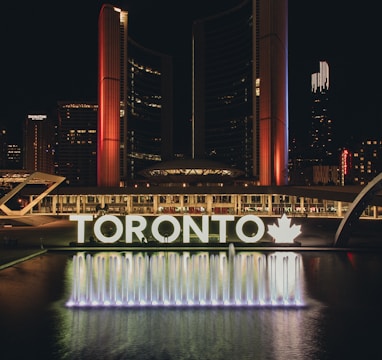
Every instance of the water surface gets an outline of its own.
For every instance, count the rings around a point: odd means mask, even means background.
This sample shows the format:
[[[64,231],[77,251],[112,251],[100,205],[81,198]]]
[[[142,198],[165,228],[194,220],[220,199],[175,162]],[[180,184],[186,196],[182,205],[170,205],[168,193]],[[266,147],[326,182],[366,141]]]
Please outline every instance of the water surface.
[[[72,283],[67,277],[73,254],[61,253],[49,253],[4,270],[0,271],[0,343],[2,359],[22,359],[26,358],[55,359],[188,359],[371,359],[382,358],[381,328],[382,314],[380,303],[382,292],[382,257],[380,252],[345,252],[301,251],[302,256],[305,306],[293,308],[268,307],[168,308],[69,308],[65,305],[71,294]]]

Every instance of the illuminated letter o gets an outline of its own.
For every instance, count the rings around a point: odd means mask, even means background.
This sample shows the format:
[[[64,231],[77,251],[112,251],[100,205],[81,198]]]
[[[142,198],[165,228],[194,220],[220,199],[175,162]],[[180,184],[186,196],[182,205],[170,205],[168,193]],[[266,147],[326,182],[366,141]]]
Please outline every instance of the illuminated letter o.
[[[236,226],[236,233],[240,240],[247,243],[253,243],[259,241],[263,236],[265,232],[265,227],[263,222],[258,216],[252,215],[245,215],[238,220]],[[247,221],[251,221],[257,224],[258,229],[257,233],[253,236],[246,236],[243,232],[243,226]]]
[[[106,243],[113,243],[120,239],[123,233],[123,225],[120,219],[115,216],[111,215],[104,215],[97,219],[94,225],[94,233],[97,239],[98,238],[101,242]],[[116,230],[115,234],[110,237],[106,237],[101,231],[101,227],[104,222],[107,222],[105,221],[109,221],[111,222],[116,226]]]
[[[152,228],[151,231],[154,238],[163,243],[166,242],[172,242],[178,238],[180,234],[181,230],[180,225],[178,221],[176,218],[170,215],[162,215],[154,219],[152,224]],[[165,221],[170,222],[173,226],[174,230],[172,234],[171,235],[169,234],[165,239],[165,236],[159,233],[159,224]]]

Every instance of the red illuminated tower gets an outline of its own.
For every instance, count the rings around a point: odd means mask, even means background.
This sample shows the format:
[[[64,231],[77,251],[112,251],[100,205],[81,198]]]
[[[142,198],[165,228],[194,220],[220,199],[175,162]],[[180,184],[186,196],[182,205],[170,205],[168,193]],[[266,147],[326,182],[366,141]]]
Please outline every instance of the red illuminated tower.
[[[99,64],[98,103],[99,107],[98,120],[97,183],[101,187],[111,187],[120,185],[120,162],[121,114],[126,117],[124,109],[126,102],[124,98],[124,78],[125,74],[121,71],[121,63],[126,63],[127,35],[127,13],[113,6],[107,4],[102,6],[99,17]]]
[[[170,56],[148,49],[133,40],[128,34],[128,13],[110,5],[104,5],[101,10],[99,18],[99,83],[98,150],[98,157],[97,184],[101,187],[115,187],[133,183],[140,178],[140,171],[172,156],[173,100],[173,64]]]
[[[260,26],[259,32],[255,33],[257,26],[253,26],[255,43],[259,46],[259,78],[260,83],[259,126],[259,179],[261,185],[285,185],[287,181],[288,151],[288,30],[288,0],[271,1],[267,0],[258,0],[258,9],[254,12],[261,11],[258,19]]]

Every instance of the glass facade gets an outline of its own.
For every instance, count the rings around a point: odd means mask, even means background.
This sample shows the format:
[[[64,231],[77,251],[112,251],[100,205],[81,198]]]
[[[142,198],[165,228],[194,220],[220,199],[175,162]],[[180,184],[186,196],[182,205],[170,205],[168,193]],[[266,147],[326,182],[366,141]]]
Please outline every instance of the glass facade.
[[[126,180],[130,181],[141,177],[140,172],[156,163],[170,158],[172,154],[172,129],[173,125],[172,82],[172,60],[170,56],[150,51],[130,39],[128,43],[129,54],[128,63],[128,85],[127,90],[128,98],[127,108],[127,150],[128,176]]]
[[[288,166],[288,114],[287,99],[288,95],[287,24],[287,1],[270,2],[265,0],[245,1],[230,10],[195,22],[193,28],[193,155],[197,158],[215,159],[231,167],[243,170],[245,178],[256,179],[262,185],[282,185],[287,183]]]
[[[195,157],[215,160],[235,168],[243,170],[246,177],[252,177],[253,169],[253,127],[252,104],[253,99],[252,88],[253,69],[252,54],[252,29],[250,3],[235,10],[194,23],[194,66],[195,88]]]
[[[56,131],[55,161],[57,174],[66,178],[66,183],[72,186],[96,186],[97,162],[97,122],[98,104],[89,102],[58,102],[58,123]]]

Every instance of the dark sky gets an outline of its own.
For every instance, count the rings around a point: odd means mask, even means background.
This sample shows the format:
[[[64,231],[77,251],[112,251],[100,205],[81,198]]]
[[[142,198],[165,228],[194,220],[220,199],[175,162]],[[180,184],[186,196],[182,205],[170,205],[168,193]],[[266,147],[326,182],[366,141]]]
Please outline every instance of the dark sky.
[[[331,96],[333,119],[337,136],[344,143],[357,136],[382,136],[381,80],[380,29],[377,5],[369,5],[363,9],[360,3],[348,2],[344,5],[332,0],[289,0],[289,117],[291,134],[297,130],[304,135],[310,121],[310,73],[317,72],[320,59],[328,61],[330,68]],[[2,67],[1,86],[0,126],[8,128],[9,132],[20,133],[22,123],[29,112],[47,112],[54,108],[57,100],[97,100],[97,57],[98,15],[103,1],[98,0],[45,2],[36,1],[8,1],[2,4],[2,18],[0,22]],[[130,11],[129,34],[143,45],[175,56],[176,70],[175,78],[189,81],[192,18],[212,13],[225,8],[237,0],[118,0],[110,3]],[[190,96],[190,85],[185,83],[184,92],[177,91],[179,103]],[[176,123],[186,123],[189,113],[177,114]],[[187,38],[179,44],[179,36]]]

